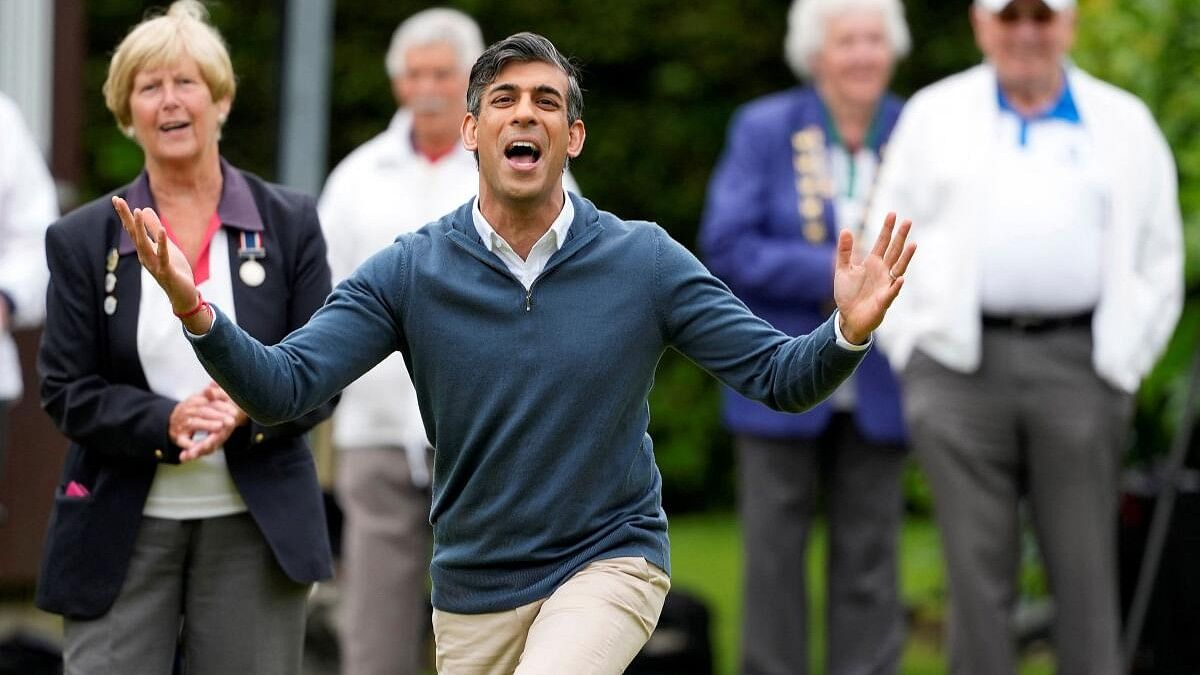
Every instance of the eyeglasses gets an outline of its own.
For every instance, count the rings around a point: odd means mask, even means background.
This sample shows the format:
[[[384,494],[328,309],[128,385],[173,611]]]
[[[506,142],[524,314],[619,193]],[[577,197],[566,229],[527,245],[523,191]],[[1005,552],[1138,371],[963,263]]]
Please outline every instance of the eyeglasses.
[[[995,16],[1002,23],[1008,25],[1014,25],[1024,20],[1028,20],[1038,25],[1046,25],[1053,21],[1056,13],[1040,2],[1037,7],[1024,10],[1018,7],[1016,2],[1011,2]]]

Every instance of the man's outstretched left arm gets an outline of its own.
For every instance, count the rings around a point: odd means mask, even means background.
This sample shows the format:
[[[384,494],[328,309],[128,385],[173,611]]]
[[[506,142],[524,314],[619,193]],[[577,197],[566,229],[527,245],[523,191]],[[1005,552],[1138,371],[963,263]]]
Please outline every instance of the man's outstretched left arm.
[[[750,312],[730,291],[681,246],[664,234],[659,242],[660,280],[668,342],[739,393],[781,411],[801,412],[820,402],[851,374],[866,352],[851,345],[865,345],[903,285],[903,276],[916,248],[905,241],[911,224],[907,220],[895,228],[895,216],[890,214],[873,248],[861,261],[852,260],[854,241],[850,232],[841,232],[835,266],[834,292],[838,310],[830,319],[807,335],[791,338]],[[839,345],[839,332],[846,342]]]

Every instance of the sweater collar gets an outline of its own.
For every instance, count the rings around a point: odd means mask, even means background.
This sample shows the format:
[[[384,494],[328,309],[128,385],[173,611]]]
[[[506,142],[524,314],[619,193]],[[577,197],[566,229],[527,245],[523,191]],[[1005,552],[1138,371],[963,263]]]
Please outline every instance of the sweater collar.
[[[566,194],[571,203],[574,215],[565,231],[560,248],[595,229],[599,229],[599,212],[592,202],[577,194],[567,190]],[[442,219],[446,226],[448,232],[454,232],[458,235],[485,248],[487,248],[475,227],[472,212],[474,211],[476,198],[473,197],[448,214]]]
[[[558,215],[552,223],[544,237],[548,235],[553,237],[552,243],[555,251],[559,250],[567,239],[574,216],[574,208],[570,199],[564,189],[564,204]],[[480,239],[489,252],[493,252],[501,237],[493,228],[482,213],[479,204],[478,196],[473,199],[472,222],[476,232]]]
[[[600,213],[590,201],[567,190],[567,196],[574,211],[574,216],[557,252],[552,255],[543,273],[550,271],[588,244],[604,229],[600,222]],[[497,269],[502,272],[506,272],[506,268],[486,247],[475,227],[472,214],[475,202],[474,198],[463,204],[440,221],[444,229],[444,235],[454,241],[466,251],[484,263]]]

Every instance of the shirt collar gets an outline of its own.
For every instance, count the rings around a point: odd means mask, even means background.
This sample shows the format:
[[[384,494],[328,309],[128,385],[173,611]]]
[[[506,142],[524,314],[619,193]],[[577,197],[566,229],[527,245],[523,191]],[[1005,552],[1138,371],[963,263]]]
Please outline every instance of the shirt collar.
[[[545,235],[539,240],[538,244],[548,236],[553,236],[551,243],[554,251],[559,250],[566,239],[571,224],[574,218],[574,208],[570,196],[563,190],[564,202],[563,207]],[[474,227],[482,242],[489,252],[493,251],[496,244],[503,240],[488,222],[481,212],[478,199],[476,196],[472,209],[472,216]]]
[[[261,232],[264,228],[262,220],[248,182],[244,176],[222,157],[220,163],[223,178],[222,192],[217,209],[217,215],[223,225],[246,231]],[[137,208],[156,207],[150,187],[148,174],[144,169],[126,191],[125,198],[131,210]],[[136,248],[126,232],[122,228],[120,238],[119,250],[122,255],[134,252]]]
[[[1081,119],[1072,94],[1068,79],[1064,76],[1063,89],[1054,105],[1043,111],[1028,117],[1024,117],[1013,108],[998,83],[996,88],[998,106],[1001,111],[1010,112],[1026,121],[1049,120],[1058,120],[1073,124],[1081,124]]]
[[[391,139],[394,151],[400,156],[406,158],[417,154],[412,144],[411,136],[412,132],[412,113],[405,108],[399,108],[393,116],[388,126],[387,132]]]
[[[385,133],[390,152],[378,156],[379,166],[391,168],[410,161],[419,160],[427,164],[440,166],[444,163],[475,161],[473,154],[466,151],[458,141],[447,153],[432,161],[415,147],[413,139],[413,113],[407,108],[399,108],[393,116]]]

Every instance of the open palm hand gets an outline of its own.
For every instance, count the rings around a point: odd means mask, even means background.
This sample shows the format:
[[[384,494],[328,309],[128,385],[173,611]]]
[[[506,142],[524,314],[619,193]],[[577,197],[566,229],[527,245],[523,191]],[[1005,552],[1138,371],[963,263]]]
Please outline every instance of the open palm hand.
[[[193,272],[184,254],[168,237],[164,227],[152,208],[144,208],[131,211],[126,201],[117,195],[111,198],[115,209],[120,217],[124,228],[135,244],[139,261],[151,274],[167,294],[174,312],[178,315],[193,309],[199,302],[199,292],[194,281]]]
[[[853,261],[854,237],[849,231],[843,230],[838,239],[834,278],[834,300],[841,316],[840,328],[844,337],[852,343],[860,344],[866,342],[870,334],[882,321],[888,308],[897,296],[903,284],[903,277],[916,250],[915,243],[906,243],[912,222],[904,219],[896,229],[896,214],[889,213],[872,250],[859,262]]]

